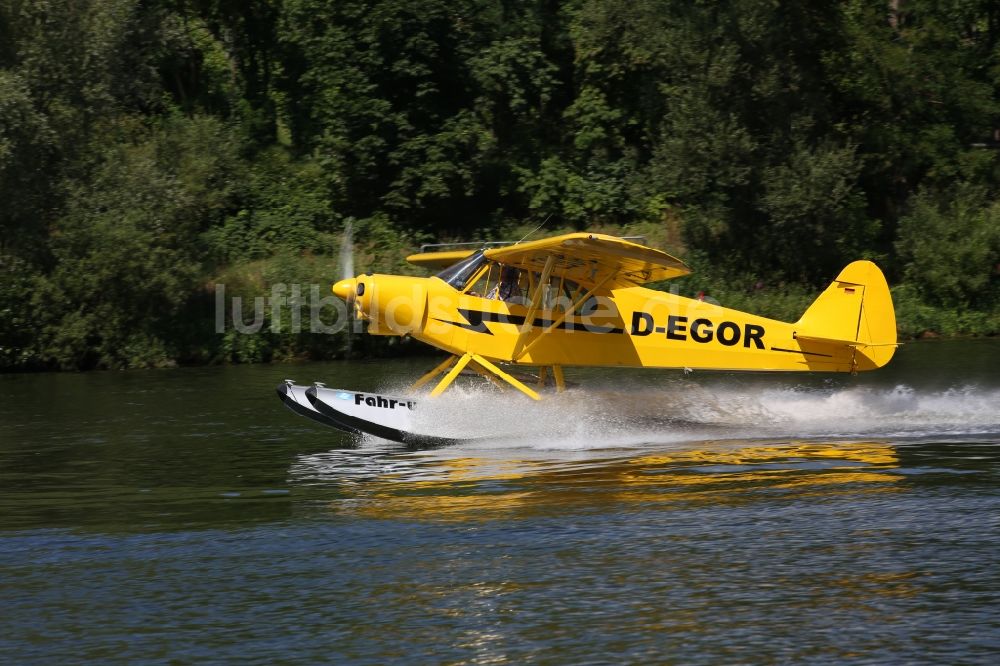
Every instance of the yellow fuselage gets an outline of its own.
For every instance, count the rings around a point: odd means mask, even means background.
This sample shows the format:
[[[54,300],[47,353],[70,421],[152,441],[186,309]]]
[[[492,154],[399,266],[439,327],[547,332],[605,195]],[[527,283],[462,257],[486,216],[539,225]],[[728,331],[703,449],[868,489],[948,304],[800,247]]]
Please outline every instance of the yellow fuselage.
[[[491,360],[534,366],[588,366],[740,370],[848,372],[873,369],[887,363],[895,347],[868,347],[861,350],[841,342],[797,338],[803,333],[797,325],[753,315],[701,301],[642,287],[616,288],[600,295],[591,307],[574,310],[569,302],[543,304],[535,310],[531,322],[524,322],[531,306],[460,292],[439,279],[384,275],[370,275],[357,277],[359,311],[370,320],[370,333],[409,336],[456,355],[472,352]],[[831,296],[846,301],[857,298],[859,305],[863,290],[846,289]],[[570,314],[559,321],[568,309]]]

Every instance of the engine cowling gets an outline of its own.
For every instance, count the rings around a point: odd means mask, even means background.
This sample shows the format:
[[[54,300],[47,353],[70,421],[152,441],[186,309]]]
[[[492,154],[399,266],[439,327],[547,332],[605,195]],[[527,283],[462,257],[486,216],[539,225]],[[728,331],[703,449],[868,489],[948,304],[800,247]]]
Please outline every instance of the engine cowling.
[[[347,302],[348,306],[355,306],[358,316],[369,321],[368,333],[378,335],[406,335],[423,327],[427,309],[427,297],[426,278],[373,274],[368,274],[337,282],[332,288],[333,293]]]

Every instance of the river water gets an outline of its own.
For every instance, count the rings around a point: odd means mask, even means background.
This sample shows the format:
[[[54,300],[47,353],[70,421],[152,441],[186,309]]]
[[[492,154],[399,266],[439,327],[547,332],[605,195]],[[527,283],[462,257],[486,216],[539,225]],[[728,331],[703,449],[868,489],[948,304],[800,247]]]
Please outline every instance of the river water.
[[[0,376],[0,663],[228,663],[673,664],[870,663],[996,664],[1000,658],[1000,340],[906,344],[887,369],[861,376],[781,376],[570,370],[571,391],[537,404],[467,384],[420,408],[447,435],[464,434],[472,442],[434,450],[415,450],[323,429],[283,408],[273,387],[286,377],[361,390],[395,390],[431,366],[435,359],[187,369],[140,372]]]

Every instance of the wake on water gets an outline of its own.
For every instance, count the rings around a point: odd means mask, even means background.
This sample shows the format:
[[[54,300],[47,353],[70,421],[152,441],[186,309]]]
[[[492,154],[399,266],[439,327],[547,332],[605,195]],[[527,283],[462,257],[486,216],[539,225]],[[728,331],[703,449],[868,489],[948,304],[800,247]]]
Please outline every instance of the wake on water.
[[[902,385],[891,388],[856,386],[844,388],[704,386],[688,382],[668,388],[635,388],[575,389],[534,402],[512,392],[454,387],[443,400],[423,400],[414,415],[415,429],[438,436],[464,439],[463,448],[523,448],[549,450],[589,450],[630,448],[713,440],[796,440],[970,438],[1000,435],[1000,390],[971,386],[934,391]]]

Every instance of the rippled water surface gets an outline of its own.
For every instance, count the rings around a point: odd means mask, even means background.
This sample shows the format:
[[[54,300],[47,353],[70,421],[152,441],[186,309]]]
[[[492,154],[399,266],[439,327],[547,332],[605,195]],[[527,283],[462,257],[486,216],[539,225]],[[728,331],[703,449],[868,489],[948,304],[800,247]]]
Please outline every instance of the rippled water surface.
[[[432,365],[434,359],[110,373],[0,376],[0,661],[11,664],[79,662],[398,663],[875,663],[1000,664],[1000,340],[907,344],[886,370],[857,377],[728,375],[568,370],[574,389],[536,404],[469,383],[420,408],[420,417],[444,435],[470,437],[467,444],[425,451],[325,430],[283,408],[272,390],[285,377],[362,390],[397,390]]]

